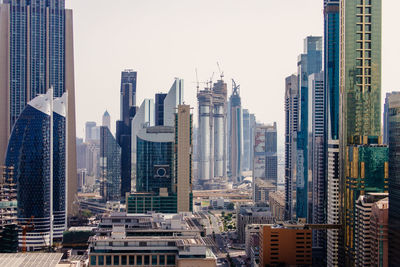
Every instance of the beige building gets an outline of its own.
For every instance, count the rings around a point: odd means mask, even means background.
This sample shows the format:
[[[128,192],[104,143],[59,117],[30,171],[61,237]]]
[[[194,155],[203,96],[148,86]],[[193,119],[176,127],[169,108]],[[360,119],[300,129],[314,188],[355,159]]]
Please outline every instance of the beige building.
[[[279,221],[283,221],[284,220],[285,208],[285,199],[284,192],[280,191],[275,191],[277,192],[271,192],[269,195],[269,202],[271,213],[274,218]]]
[[[193,202],[192,189],[192,116],[190,112],[190,105],[178,105],[178,111],[176,115],[176,136],[175,141],[177,148],[177,157],[176,161],[177,177],[176,176],[177,182],[176,184],[177,188],[177,212],[188,212],[192,211]]]

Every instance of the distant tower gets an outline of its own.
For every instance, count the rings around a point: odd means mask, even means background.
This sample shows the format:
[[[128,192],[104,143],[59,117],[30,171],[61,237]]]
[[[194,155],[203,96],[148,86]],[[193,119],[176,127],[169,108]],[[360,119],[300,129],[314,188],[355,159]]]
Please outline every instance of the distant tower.
[[[109,128],[111,132],[110,116],[107,110],[106,110],[103,115],[102,120],[102,126],[107,127],[108,127],[108,130]]]
[[[90,121],[85,123],[85,142],[88,142],[94,139],[95,139],[93,135],[94,130],[96,126],[96,122],[95,122]]]
[[[285,79],[285,220],[292,220],[295,216],[296,184],[296,178],[295,174],[296,166],[296,138],[298,129],[299,117],[299,96],[298,79],[297,75],[291,75]]]
[[[230,168],[231,176],[234,182],[238,182],[241,176],[243,155],[243,116],[241,104],[240,91],[240,85],[237,85],[232,78],[232,94],[230,97],[230,111],[231,117],[229,126],[230,132],[230,141],[229,143],[231,148],[230,161]]]
[[[132,70],[126,70],[121,73],[120,100],[120,119],[116,123],[116,139],[118,143],[121,148],[121,196],[125,196],[125,194],[131,192],[132,185],[131,154],[131,122],[136,113],[136,92],[137,76],[137,72]]]

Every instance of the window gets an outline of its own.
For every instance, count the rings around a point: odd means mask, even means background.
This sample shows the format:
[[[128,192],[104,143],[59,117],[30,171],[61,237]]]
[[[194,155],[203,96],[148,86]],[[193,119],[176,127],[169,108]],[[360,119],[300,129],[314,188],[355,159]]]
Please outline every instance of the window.
[[[370,23],[371,23],[371,16],[365,16],[365,22]]]
[[[94,255],[93,254],[90,258],[90,264],[93,265],[97,265],[96,256]]]
[[[371,30],[371,24],[366,24],[365,27],[365,31],[366,31],[370,32]]]
[[[113,266],[114,265],[119,265],[119,256],[118,255],[114,255],[113,259],[114,258]]]
[[[366,50],[367,49],[371,49],[371,42],[366,42],[365,45]]]
[[[176,264],[175,259],[175,255],[167,255],[167,265],[174,265]]]
[[[165,265],[165,255],[160,255],[159,258],[159,265]]]
[[[356,60],[356,65],[358,66],[362,66],[362,60],[360,59],[358,60]]]
[[[365,36],[365,40],[371,40],[371,33],[366,33]]]
[[[363,5],[363,0],[358,0],[357,3],[359,5]]]
[[[100,256],[98,256],[98,265],[104,265],[104,256],[102,255]]]
[[[111,261],[111,255],[106,255],[106,265],[111,265],[112,264]]]
[[[150,263],[150,256],[148,255],[144,255],[144,265],[149,265]]]
[[[129,263],[130,265],[134,265],[135,263],[135,256],[131,255],[129,257]]]
[[[363,43],[361,42],[357,42],[357,49],[362,49],[363,47]]]
[[[362,68],[357,68],[356,71],[357,76],[358,75],[362,75]]]
[[[147,242],[141,241],[139,242],[139,246],[147,246]]]
[[[365,62],[365,66],[371,66],[371,60],[370,59],[366,59]]]
[[[371,7],[366,7],[365,10],[366,15],[367,14],[371,14]]]
[[[357,40],[363,40],[363,36],[362,33],[358,33],[357,36]]]
[[[362,31],[363,29],[363,25],[361,24],[357,24],[357,31]]]
[[[126,255],[122,255],[121,258],[121,265],[127,265],[127,256]]]
[[[142,265],[142,255],[138,255],[136,258],[137,262],[136,265]]]
[[[365,75],[371,75],[371,69],[370,68],[366,68],[365,71]]]
[[[358,7],[357,10],[357,14],[363,14],[363,8],[362,7]]]
[[[128,242],[124,242],[124,246],[127,247],[128,246]]]
[[[361,16],[357,16],[357,22],[363,23],[361,22],[363,22],[363,17]]]
[[[357,51],[357,56],[358,58],[362,58],[363,56],[363,54],[362,50],[358,50],[360,51]]]
[[[152,265],[157,265],[157,255],[152,255]]]

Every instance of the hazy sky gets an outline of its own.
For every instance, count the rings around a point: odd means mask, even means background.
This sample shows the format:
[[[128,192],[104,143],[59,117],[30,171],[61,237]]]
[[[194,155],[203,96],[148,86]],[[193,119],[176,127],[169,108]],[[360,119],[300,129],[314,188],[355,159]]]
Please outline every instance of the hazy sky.
[[[168,91],[176,76],[185,79],[185,101],[197,109],[195,68],[197,67],[200,81],[207,81],[215,71],[214,80],[219,76],[217,60],[224,72],[230,94],[232,77],[241,87],[242,105],[256,115],[257,121],[267,123],[277,121],[280,146],[282,145],[284,132],[284,78],[296,71],[297,56],[303,51],[303,40],[307,35],[323,35],[323,0],[179,0],[66,0],[67,7],[73,9],[74,15],[75,70],[77,125],[77,135],[82,137],[84,133],[84,123],[91,120],[100,123],[102,115],[107,108],[111,116],[113,131],[115,130],[115,120],[119,119],[120,97],[120,78],[122,69],[133,69],[138,71],[137,96],[137,105],[145,98],[153,98],[155,93]],[[383,56],[382,93],[400,89],[398,82],[400,56],[398,11],[400,7],[400,0],[383,0]]]

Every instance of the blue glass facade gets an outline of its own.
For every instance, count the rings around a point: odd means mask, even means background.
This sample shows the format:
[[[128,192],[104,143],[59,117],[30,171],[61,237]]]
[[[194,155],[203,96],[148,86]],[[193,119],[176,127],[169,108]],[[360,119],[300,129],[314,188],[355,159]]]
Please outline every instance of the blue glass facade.
[[[65,4],[64,0],[56,0],[16,1],[6,0],[5,3],[10,5],[10,117],[10,131],[28,101],[32,99],[39,94],[44,94],[50,86],[54,86],[54,97],[60,97],[65,91]]]
[[[170,195],[173,189],[174,152],[174,142],[155,142],[147,141],[137,137],[137,179],[136,188],[137,192],[152,192],[159,194],[161,188],[167,188]]]
[[[6,157],[5,166],[14,166],[15,174],[14,178],[17,185],[18,195],[18,219],[24,223],[32,217],[35,225],[34,231],[40,233],[50,231],[51,202],[51,190],[50,173],[51,163],[50,158],[51,152],[50,139],[50,125],[51,117],[47,114],[29,105],[27,105],[19,117],[17,121],[10,137]]]
[[[54,238],[61,239],[63,231],[65,230],[66,218],[66,159],[66,146],[65,142],[66,130],[66,120],[65,116],[63,116],[53,111],[53,197],[54,233],[55,231]]]
[[[322,68],[322,37],[316,37],[310,36],[305,39],[304,44],[305,53],[300,55],[298,59],[298,82],[300,90],[300,103],[299,130],[297,134],[297,175],[296,180],[297,184],[296,201],[296,214],[297,218],[304,218],[309,219],[309,210],[312,199],[309,198],[309,178],[308,180],[309,165],[308,161],[309,155],[308,149],[310,124],[309,122],[311,113],[309,110],[311,106],[309,101],[310,95],[308,84],[308,76],[314,73],[319,73]]]

